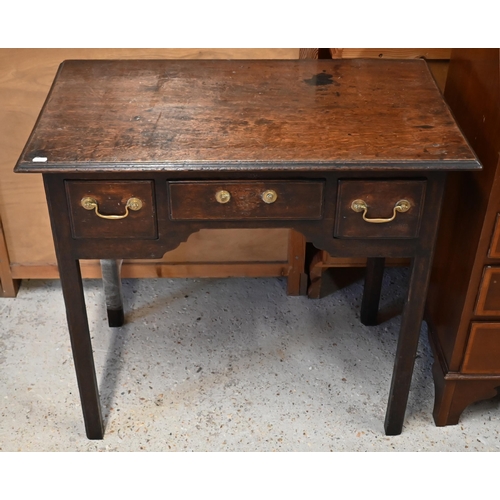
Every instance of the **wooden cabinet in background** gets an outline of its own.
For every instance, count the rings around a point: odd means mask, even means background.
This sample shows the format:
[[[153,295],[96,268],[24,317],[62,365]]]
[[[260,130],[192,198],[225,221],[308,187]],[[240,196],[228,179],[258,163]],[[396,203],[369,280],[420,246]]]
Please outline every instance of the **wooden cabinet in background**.
[[[428,297],[426,315],[431,343],[435,354],[434,375],[436,394],[434,418],[437,425],[457,424],[464,408],[474,402],[494,397],[500,384],[500,200],[500,49],[453,49],[451,57],[444,96],[456,119],[483,166],[483,171],[454,174],[449,177]]]

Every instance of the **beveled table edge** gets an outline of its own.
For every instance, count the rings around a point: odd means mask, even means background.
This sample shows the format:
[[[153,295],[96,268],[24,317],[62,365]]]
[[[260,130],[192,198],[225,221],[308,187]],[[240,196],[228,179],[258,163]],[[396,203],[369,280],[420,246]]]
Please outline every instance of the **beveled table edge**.
[[[261,162],[257,160],[230,162],[226,161],[216,162],[212,161],[152,162],[136,162],[132,163],[120,162],[114,163],[108,162],[62,163],[52,162],[42,164],[38,163],[18,162],[14,169],[14,173],[89,173],[123,173],[166,172],[217,171],[234,173],[258,171],[266,169],[277,172],[304,171],[310,172],[337,171],[367,172],[371,171],[384,172],[391,172],[396,169],[400,171],[460,171],[481,170],[482,166],[478,159],[446,160],[441,159],[434,162],[413,160],[376,161],[368,160],[334,161],[330,162],[322,161],[294,162],[287,161],[279,162]]]

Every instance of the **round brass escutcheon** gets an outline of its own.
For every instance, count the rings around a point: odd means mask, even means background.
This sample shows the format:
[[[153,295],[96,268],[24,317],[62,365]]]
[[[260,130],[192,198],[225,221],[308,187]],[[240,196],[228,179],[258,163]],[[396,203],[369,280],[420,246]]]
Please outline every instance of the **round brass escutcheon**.
[[[408,200],[402,199],[404,200],[401,200],[396,203],[395,210],[402,213],[406,212],[411,208],[411,204]]]
[[[93,210],[97,205],[97,203],[95,199],[91,197],[85,197],[81,200],[81,204],[84,209],[89,210]]]
[[[217,192],[215,196],[217,201],[218,202],[222,204],[228,203],[230,201],[231,197],[230,193],[228,191],[224,190],[221,190]]]
[[[351,205],[351,209],[356,212],[361,212],[366,209],[368,208],[366,202],[363,200],[357,199],[353,201]]]
[[[135,211],[137,211],[141,209],[143,205],[142,201],[140,199],[133,197],[128,200],[126,206],[132,210]]]
[[[278,195],[277,194],[274,190],[267,190],[262,193],[262,199],[265,203],[269,204],[274,203],[277,199]]]

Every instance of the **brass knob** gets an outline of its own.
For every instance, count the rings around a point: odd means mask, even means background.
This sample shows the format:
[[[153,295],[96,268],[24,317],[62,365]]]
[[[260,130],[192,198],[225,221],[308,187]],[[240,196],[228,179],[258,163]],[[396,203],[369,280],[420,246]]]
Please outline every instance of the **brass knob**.
[[[267,190],[263,192],[261,197],[264,202],[268,204],[274,203],[277,199],[278,195],[277,194],[274,190]]]
[[[224,190],[221,190],[217,192],[215,196],[217,201],[218,202],[222,204],[228,203],[230,201],[231,197],[230,193],[228,191]]]

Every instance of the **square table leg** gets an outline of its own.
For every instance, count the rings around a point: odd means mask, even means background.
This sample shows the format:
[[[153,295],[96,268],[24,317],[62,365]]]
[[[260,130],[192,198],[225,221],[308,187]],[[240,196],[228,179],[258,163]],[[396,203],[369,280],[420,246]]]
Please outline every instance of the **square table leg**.
[[[408,293],[401,320],[400,332],[397,347],[389,397],[385,420],[385,427],[386,435],[401,435],[404,420],[418,345],[424,310],[426,294],[430,273],[431,258],[428,254],[412,259],[411,273]]]
[[[91,439],[103,439],[104,432],[97,381],[85,302],[79,261],[59,256],[58,262],[63,295],[66,307],[66,312],[76,374],[79,390],[87,437]]]

